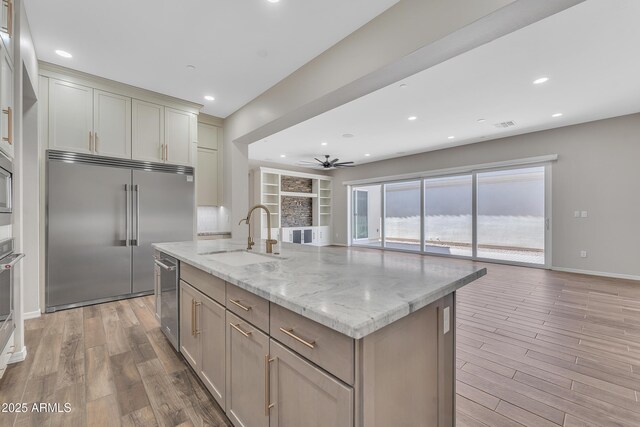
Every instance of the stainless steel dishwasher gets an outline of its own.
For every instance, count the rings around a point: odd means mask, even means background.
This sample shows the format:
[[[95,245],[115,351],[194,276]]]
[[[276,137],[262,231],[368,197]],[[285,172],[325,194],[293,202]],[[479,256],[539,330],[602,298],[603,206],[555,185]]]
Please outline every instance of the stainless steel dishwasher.
[[[179,352],[179,271],[179,267],[178,260],[166,254],[159,252],[154,257],[154,262],[159,268],[157,293],[159,293],[160,315],[161,330],[165,335],[177,351]]]

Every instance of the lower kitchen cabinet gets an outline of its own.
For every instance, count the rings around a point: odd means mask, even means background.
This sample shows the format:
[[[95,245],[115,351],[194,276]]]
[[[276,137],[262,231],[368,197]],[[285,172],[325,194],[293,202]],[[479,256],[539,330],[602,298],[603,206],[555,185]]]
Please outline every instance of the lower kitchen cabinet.
[[[180,286],[180,344],[181,352],[221,407],[225,407],[225,320],[225,308],[200,292],[182,280]]]
[[[307,362],[272,339],[270,344],[269,401],[272,406],[270,410],[270,427],[323,427],[327,426],[344,427],[353,426],[354,409],[353,404],[353,389],[343,384],[320,369]]]
[[[269,337],[252,325],[227,311],[227,325],[226,329],[227,345],[226,387],[227,392],[226,411],[228,417],[236,427],[269,427],[269,414],[267,390],[268,380],[267,376],[269,361]]]
[[[201,355],[201,341],[195,331],[197,326],[196,310],[196,306],[198,299],[198,292],[188,284],[181,280],[180,283],[180,351],[188,362],[196,372],[199,372],[199,362]]]

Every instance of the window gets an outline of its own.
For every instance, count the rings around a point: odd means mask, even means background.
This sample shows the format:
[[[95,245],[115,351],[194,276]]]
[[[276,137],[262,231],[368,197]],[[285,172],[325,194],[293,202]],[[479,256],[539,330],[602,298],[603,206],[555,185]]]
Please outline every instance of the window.
[[[353,190],[352,201],[352,243],[355,245],[378,246],[382,246],[381,219],[382,202],[381,185],[375,185],[373,186],[359,187]]]
[[[385,184],[385,224],[384,235],[385,247],[399,249],[419,251],[421,238],[421,212],[420,181],[413,181],[399,183]]]
[[[473,256],[473,229],[472,206],[473,182],[472,175],[456,176],[424,179],[425,227],[425,252],[462,256]]]
[[[508,169],[471,171],[459,175],[439,176],[407,181],[391,182],[353,187],[351,203],[352,209],[352,244],[482,260],[498,260],[516,264],[548,265],[546,246],[548,226],[547,165],[539,166],[513,167]]]

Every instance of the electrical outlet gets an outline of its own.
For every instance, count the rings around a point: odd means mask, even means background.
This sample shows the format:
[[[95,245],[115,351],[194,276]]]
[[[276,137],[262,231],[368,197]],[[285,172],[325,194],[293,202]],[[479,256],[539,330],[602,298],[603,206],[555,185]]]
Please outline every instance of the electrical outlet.
[[[587,258],[587,251],[582,250],[581,252],[580,250],[580,257],[583,258]]]
[[[586,211],[581,211],[581,215],[579,215],[583,218],[587,218],[588,216],[588,212]]]

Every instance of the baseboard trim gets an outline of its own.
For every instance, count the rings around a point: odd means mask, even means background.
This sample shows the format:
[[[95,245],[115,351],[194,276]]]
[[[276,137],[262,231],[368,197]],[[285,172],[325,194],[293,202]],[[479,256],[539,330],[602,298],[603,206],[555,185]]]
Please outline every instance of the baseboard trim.
[[[640,281],[640,276],[635,275],[621,274],[617,273],[603,272],[588,270],[576,269],[560,267],[552,266],[551,269],[555,271],[571,273],[582,274],[594,276],[613,278]]]
[[[25,320],[37,318],[41,316],[41,314],[40,310],[36,310],[36,311],[27,312],[23,313],[23,320]]]
[[[25,360],[27,355],[27,348],[23,346],[22,350],[18,351],[14,351],[14,352],[11,356],[7,364],[11,364],[21,362]]]

